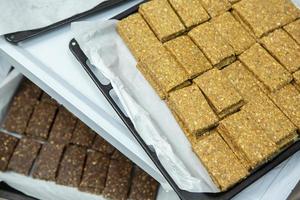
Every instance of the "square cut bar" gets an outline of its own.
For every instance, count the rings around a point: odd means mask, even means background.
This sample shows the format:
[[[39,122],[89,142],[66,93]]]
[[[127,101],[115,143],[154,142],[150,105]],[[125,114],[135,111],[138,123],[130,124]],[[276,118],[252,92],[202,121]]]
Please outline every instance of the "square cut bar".
[[[277,106],[271,101],[267,95],[261,93],[261,95],[253,96],[252,101],[248,102],[242,109],[250,115],[252,120],[254,120],[257,125],[263,128],[266,134],[273,142],[277,144],[279,148],[283,148],[294,140],[297,136],[296,132],[297,128],[295,126]]]
[[[243,165],[248,164],[248,168],[254,169],[265,162],[272,157],[273,157],[278,150],[278,148],[274,142],[268,138],[263,129],[258,126],[248,113],[241,111],[222,120],[219,125],[217,129],[218,131],[240,159],[243,160]]]
[[[300,92],[292,85],[290,84],[270,95],[272,100],[289,119],[300,129]]]
[[[119,34],[125,42],[128,47],[135,58],[139,61],[148,56],[156,47],[161,45],[159,41],[146,22],[139,13],[135,13],[137,14],[130,15],[129,17],[125,18],[118,22],[117,26],[117,30]]]
[[[234,50],[233,49],[229,44],[214,27],[212,23],[208,22],[205,23],[200,25],[196,27],[187,34],[192,38],[192,39],[198,46],[210,61],[212,64],[218,68],[221,68],[231,63],[235,60]]]
[[[220,118],[224,118],[224,117],[237,111],[245,104],[241,96],[227,78],[223,75],[221,71],[217,69],[212,69],[193,80],[200,88],[201,90],[207,98],[210,104],[213,107],[214,111],[218,114]]]
[[[117,160],[111,160],[108,171],[105,187],[103,191],[103,196],[109,199],[111,199],[126,200],[130,187],[130,183],[132,167],[132,163],[128,162],[124,162]]]
[[[50,128],[53,122],[56,113],[57,107],[56,105],[50,104],[45,102],[41,102],[35,106],[34,110],[25,132],[27,136],[33,137],[39,139],[47,139],[49,134]]]
[[[52,143],[56,143],[65,144],[69,143],[72,137],[73,132],[76,124],[77,118],[72,115],[69,111],[62,107],[60,107],[57,114],[53,125],[49,136],[49,141]]]
[[[84,169],[83,174],[79,188],[79,190],[84,191],[91,192],[91,193],[100,195],[102,192],[104,188],[110,160],[108,156],[99,152],[92,151],[87,153],[87,160]]]
[[[174,9],[177,14],[180,18],[183,23],[184,23],[185,27],[189,29],[204,22],[209,20],[211,18],[210,17],[204,8],[199,0],[188,0],[190,1],[182,0],[169,0],[169,2]]]
[[[35,165],[32,176],[35,178],[50,181],[55,181],[56,179],[57,172],[59,167],[59,163],[63,153],[64,147],[64,145],[56,144],[45,143],[42,147],[39,155],[35,164]]]
[[[166,50],[162,45],[158,48],[153,50],[153,52],[146,58],[142,60],[139,64],[141,68],[145,68],[151,75],[154,79],[155,81],[166,94],[172,90],[182,87],[188,84],[188,74],[185,69],[181,66],[171,54],[168,50]]]
[[[161,42],[165,42],[179,35],[185,31],[185,27],[177,15],[169,4],[167,0],[160,0],[158,1],[152,1],[142,4],[139,8],[139,12],[144,18],[158,38]]]
[[[239,58],[244,65],[265,85],[268,90],[272,92],[281,88],[292,81],[292,75],[280,64],[262,47],[258,44],[257,43],[254,45],[239,56]]]
[[[32,139],[26,138],[22,138],[21,140],[20,138],[18,145],[17,145],[11,158],[8,165],[8,169],[20,174],[29,175],[31,169],[34,161],[36,158],[41,146],[38,142]]]
[[[168,103],[169,107],[173,110],[182,121],[184,125],[191,134],[198,135],[216,126],[218,122],[218,118],[213,111],[206,100],[204,96],[196,85],[192,85],[175,91],[169,94]]]
[[[235,14],[239,19],[243,21],[244,24],[248,26],[250,30],[252,30],[256,37],[260,37],[294,20],[299,16],[299,12],[295,6],[291,1],[287,0],[243,0],[233,5],[233,9]]]
[[[148,82],[150,85],[155,91],[159,96],[161,99],[165,99],[167,95],[163,90],[161,87],[154,78],[150,71],[139,63],[137,63],[137,66],[136,66],[143,76]]]
[[[261,41],[262,45],[290,72],[292,73],[300,69],[300,46],[296,43],[294,39],[288,35],[288,33],[281,29],[278,29],[271,33],[267,36],[262,38]]]
[[[17,144],[18,140],[18,139],[12,136],[6,134],[2,132],[0,132],[0,171],[5,171],[9,162],[10,159]]]
[[[34,107],[35,106],[31,105],[30,100],[27,99],[22,97],[14,97],[4,121],[3,126],[3,128],[7,130],[8,131],[20,134],[24,134],[27,126],[27,124],[33,111]]]
[[[193,78],[212,68],[211,64],[210,63],[201,51],[193,42],[188,36],[181,36],[176,38],[165,43],[164,45],[172,54],[176,59],[183,67],[187,72],[190,78]]]
[[[284,28],[295,41],[300,45],[300,19],[297,20],[285,26],[284,27]]]
[[[223,13],[227,11],[231,8],[231,5],[229,1],[227,0],[199,0],[201,1],[203,6],[207,11],[211,17],[214,17]]]
[[[86,150],[85,148],[73,145],[69,145],[71,146],[68,146],[64,154],[59,168],[58,175],[56,181],[56,183],[67,186],[76,187],[78,187],[80,183],[81,177],[83,170],[86,154]]]
[[[298,89],[300,92],[300,70],[296,72],[293,74],[293,75],[295,83],[295,85]]]
[[[213,130],[204,135],[199,138],[197,142],[193,147],[194,152],[195,152],[209,173],[214,182],[221,190],[221,191],[225,191],[234,185],[248,176],[249,172],[247,170],[222,138],[217,131]]]
[[[223,38],[227,40],[229,44],[234,48],[235,54],[239,55],[255,43],[255,40],[243,27],[232,15],[230,12],[225,12],[225,13],[217,17],[212,20],[212,23],[217,31],[221,34]]]
[[[101,152],[105,154],[112,154],[115,150],[115,148],[109,143],[100,136],[98,135],[96,135],[94,139],[94,141],[92,147],[93,150]]]
[[[95,134],[93,130],[91,129],[81,121],[79,120],[78,120],[74,131],[72,135],[71,142],[71,143],[82,146],[89,147],[91,146],[94,140],[95,136]]]
[[[145,172],[141,169],[138,167],[137,166],[134,172],[135,172],[132,179],[130,192],[129,195],[129,199],[132,200],[155,200],[156,198],[158,187],[159,186],[158,182]]]

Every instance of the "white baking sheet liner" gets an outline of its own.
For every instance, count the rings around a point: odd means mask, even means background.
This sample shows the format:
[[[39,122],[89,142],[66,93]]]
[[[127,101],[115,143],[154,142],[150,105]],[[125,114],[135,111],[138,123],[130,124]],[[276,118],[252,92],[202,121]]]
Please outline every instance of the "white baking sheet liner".
[[[47,0],[0,0],[0,35],[14,32],[34,29],[44,27],[50,25],[54,23],[70,17],[77,14],[84,12],[93,8],[99,4],[107,0]]]

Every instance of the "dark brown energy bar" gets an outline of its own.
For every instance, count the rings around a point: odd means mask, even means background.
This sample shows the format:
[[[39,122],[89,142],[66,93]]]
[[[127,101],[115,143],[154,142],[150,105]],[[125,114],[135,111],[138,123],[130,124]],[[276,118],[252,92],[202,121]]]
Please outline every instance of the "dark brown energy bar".
[[[41,97],[41,102],[45,102],[55,105],[59,105],[58,102],[46,93],[44,92]]]
[[[114,152],[115,148],[101,137],[102,136],[97,135],[96,136],[93,143],[92,148],[93,150],[102,152],[103,153],[108,154],[112,154]]]
[[[55,181],[57,172],[58,170],[60,160],[63,153],[64,146],[60,144],[53,144],[47,143],[43,145],[43,146],[38,157],[33,173],[33,177],[39,179],[51,181]]]
[[[95,137],[95,134],[92,129],[91,129],[81,121],[79,120],[78,120],[74,131],[72,136],[71,143],[82,146],[90,147],[92,144]]]
[[[12,155],[18,141],[18,139],[14,137],[1,132],[0,133],[0,171],[5,171],[7,167],[9,160]]]
[[[83,174],[81,182],[79,188],[80,190],[85,191],[96,194],[101,194],[105,186],[105,183],[110,160],[109,156],[99,152],[93,151],[87,153],[87,160],[85,165]]]
[[[32,139],[26,138],[21,138],[12,156],[8,165],[8,169],[21,174],[28,175],[31,169],[33,163],[40,149],[41,145],[36,141]]]
[[[81,177],[83,170],[86,154],[86,150],[85,148],[74,145],[69,145],[71,146],[68,146],[64,154],[59,168],[58,175],[56,181],[57,183],[62,185],[74,187],[78,187],[80,182]]]

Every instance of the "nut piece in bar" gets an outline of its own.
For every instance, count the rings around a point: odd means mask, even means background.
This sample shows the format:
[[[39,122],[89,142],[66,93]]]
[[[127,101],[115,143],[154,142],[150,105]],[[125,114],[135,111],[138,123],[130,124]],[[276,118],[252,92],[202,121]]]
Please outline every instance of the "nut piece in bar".
[[[245,104],[241,96],[227,78],[223,75],[221,71],[217,69],[212,69],[193,80],[200,88],[209,101],[213,108],[220,118],[224,118],[224,117],[237,111]]]
[[[75,116],[69,112],[69,111],[62,107],[60,107],[57,114],[53,125],[49,136],[49,140],[51,143],[55,143],[66,144],[70,142],[76,123],[77,120]]]
[[[241,162],[232,151],[230,148],[222,138],[217,131],[213,130],[204,135],[199,138],[197,142],[193,147],[194,152],[195,152],[209,173],[211,177],[217,186],[223,191],[227,190],[235,184],[244,179],[249,174],[246,168],[242,164]]]
[[[185,69],[181,66],[171,54],[168,50],[166,50],[161,44],[160,48],[153,49],[153,52],[146,58],[142,60],[139,64],[140,68],[145,68],[151,75],[155,81],[166,94],[172,90],[182,87],[188,84],[189,84],[188,79],[188,74]]]
[[[26,138],[22,138],[21,140],[20,138],[18,145],[17,145],[11,158],[8,165],[8,169],[21,174],[28,175],[32,167],[33,163],[36,158],[41,146],[38,142],[32,139]]]
[[[250,169],[254,169],[270,159],[278,150],[277,146],[273,141],[268,138],[263,129],[258,126],[248,113],[241,111],[229,116],[221,121],[217,129],[227,143],[242,162],[246,167]]]
[[[195,85],[193,85],[171,92],[168,100],[168,104],[170,108],[179,118],[190,134],[199,135],[204,132],[217,125],[218,121],[218,117],[215,114],[198,87]]]
[[[217,17],[212,20],[212,23],[217,31],[221,34],[223,38],[227,40],[229,44],[233,47],[234,50],[236,55],[239,55],[255,43],[255,40],[243,27],[232,15],[230,12],[225,12],[225,13]]]
[[[207,11],[210,15],[212,17],[214,17],[223,13],[227,11],[231,8],[231,5],[229,1],[227,0],[199,0],[201,1],[203,6]]]
[[[93,150],[101,152],[105,154],[112,154],[115,150],[115,148],[109,143],[100,136],[99,135],[95,135],[97,136],[94,139],[94,141],[92,147]]]
[[[267,36],[262,38],[261,41],[262,45],[290,72],[292,73],[300,69],[300,46],[296,43],[294,39],[289,36],[288,33],[281,29],[278,29],[271,33]]]
[[[287,0],[243,0],[233,5],[233,10],[235,14],[243,23],[243,24],[248,26],[248,29],[252,30],[256,37],[260,37],[270,32],[275,29],[284,25],[294,20],[299,16],[299,12],[295,6],[291,1]]]
[[[295,85],[298,89],[300,92],[300,70],[296,72],[293,74],[293,75],[295,83]]]
[[[14,137],[1,132],[0,133],[0,167],[0,171],[5,171],[9,162],[10,159],[17,144],[18,140],[18,139]]]
[[[158,38],[161,42],[165,42],[179,35],[185,31],[185,27],[181,22],[181,21],[177,15],[169,4],[168,1],[164,0],[160,1],[152,1],[142,4],[139,8],[139,12],[144,18],[147,22]]]
[[[210,63],[201,51],[193,42],[188,36],[181,36],[176,38],[165,43],[164,45],[172,54],[180,64],[181,64],[188,74],[190,78],[193,78],[212,68],[211,64]]]
[[[44,102],[41,102],[35,106],[34,110],[25,132],[27,136],[33,137],[39,139],[47,139],[49,134],[50,128],[54,119],[57,108],[57,106],[55,105]]]
[[[59,105],[58,102],[46,93],[44,92],[41,97],[41,102],[46,102],[50,104],[57,105],[58,106]]]
[[[43,180],[51,181],[55,181],[59,165],[60,160],[62,156],[64,148],[64,145],[59,144],[55,144],[45,143],[42,147],[34,167],[32,176],[35,178]]]
[[[91,146],[94,140],[95,136],[95,134],[93,130],[91,129],[81,121],[79,120],[78,120],[74,131],[71,139],[71,143],[82,146],[89,147]]]
[[[211,18],[201,4],[202,3],[198,0],[192,0],[188,1],[184,0],[169,0],[169,2],[174,9],[177,14],[180,18],[181,20],[184,24],[186,28],[191,29],[191,28],[204,22],[209,20]]]
[[[156,198],[158,187],[159,186],[158,182],[145,172],[141,169],[138,167],[137,167],[134,172],[134,174],[132,180],[131,187],[129,195],[129,199],[132,200],[155,200]]]
[[[220,69],[221,68],[231,63],[235,60],[235,56],[233,48],[230,45],[221,35],[214,27],[212,23],[208,22],[205,23],[200,25],[195,28],[188,33],[188,34],[192,39],[198,46],[214,66]]]
[[[243,110],[248,113],[252,120],[254,120],[257,125],[263,128],[265,133],[273,142],[277,144],[279,148],[283,148],[287,145],[297,137],[296,131],[297,129],[295,126],[277,106],[272,102],[268,96],[261,92],[258,96],[253,96],[251,101],[246,104],[242,109]]]
[[[56,183],[67,186],[76,187],[78,187],[80,183],[81,177],[83,171],[86,154],[86,150],[84,147],[80,147],[75,145],[71,145],[69,146],[68,146],[64,154],[61,162],[59,168],[58,175],[56,181]]]
[[[292,85],[290,84],[270,95],[273,101],[288,118],[300,129],[300,95],[299,91]]]
[[[163,90],[159,84],[157,83],[153,77],[153,76],[149,71],[148,69],[140,65],[142,64],[138,63],[137,62],[137,66],[136,66],[141,73],[151,86],[159,96],[161,99],[165,99],[167,95]]]
[[[291,74],[280,64],[262,47],[257,43],[254,45],[239,56],[239,58],[244,65],[265,85],[268,90],[272,92],[281,88],[292,81],[293,78]]]
[[[12,132],[20,134],[24,134],[29,120],[34,108],[32,104],[31,106],[31,101],[25,98],[21,97],[14,97],[9,109],[3,125],[3,128],[11,132]]]
[[[91,193],[100,195],[102,192],[105,186],[106,177],[110,161],[109,156],[106,155],[99,152],[92,151],[87,153],[87,160],[85,165],[83,174],[79,188],[80,190],[89,192]]]
[[[297,20],[285,26],[284,27],[284,28],[295,41],[300,45],[300,19]]]
[[[143,18],[139,13],[138,13],[131,15],[126,18],[122,19],[117,25],[117,30],[119,34],[125,42],[127,46],[130,50],[133,55],[136,59],[138,61],[142,60],[143,58],[148,56],[148,54],[156,48],[156,47],[161,45],[159,41],[146,22]]]
[[[103,196],[110,199],[117,200],[126,200],[130,187],[130,183],[132,167],[132,163],[128,162],[124,162],[117,160],[111,160],[108,171],[105,187],[103,191]]]

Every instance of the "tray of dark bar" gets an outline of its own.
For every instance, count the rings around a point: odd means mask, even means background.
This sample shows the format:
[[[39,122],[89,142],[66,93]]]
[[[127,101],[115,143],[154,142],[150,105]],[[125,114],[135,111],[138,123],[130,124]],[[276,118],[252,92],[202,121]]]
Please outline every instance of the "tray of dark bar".
[[[5,39],[9,42],[15,44],[40,35],[54,30],[58,28],[67,24],[85,17],[93,15],[111,7],[115,6],[120,3],[127,1],[128,0],[109,0],[104,2],[103,2],[91,9],[82,13],[77,14],[61,21],[55,23],[45,27],[32,30],[21,31],[13,33],[10,33],[5,35]]]
[[[226,50],[226,48],[222,50],[224,50],[224,54],[217,58],[211,54],[212,49],[210,49],[208,41],[211,42],[215,40],[211,38],[219,38],[215,35],[210,38],[209,34],[216,34],[213,30],[211,24],[214,23],[223,23],[223,21],[228,21],[233,20],[231,13],[236,10],[240,11],[238,6],[233,5],[233,11],[227,12],[225,10],[224,14],[217,17],[210,23],[208,22],[204,23],[194,22],[199,24],[190,24],[188,19],[185,21],[184,14],[184,10],[182,14],[179,8],[176,14],[180,16],[180,21],[186,22],[182,27],[190,27],[186,30],[181,32],[181,34],[189,31],[188,35],[198,47],[200,46],[201,51],[204,51],[205,56],[216,69],[212,69],[208,67],[209,70],[201,69],[205,72],[198,72],[196,79],[194,74],[190,74],[189,82],[190,80],[190,85],[185,85],[168,90],[163,83],[159,84],[153,84],[153,80],[149,80],[150,78],[145,75],[145,72],[141,71],[144,76],[149,82],[151,86],[155,89],[157,93],[163,100],[166,98],[164,95],[169,93],[168,100],[171,101],[180,98],[188,93],[193,93],[198,87],[201,89],[201,93],[204,93],[205,98],[202,99],[209,99],[206,101],[210,101],[209,105],[213,107],[218,119],[220,119],[220,124],[216,130],[218,131],[208,131],[210,134],[204,134],[201,144],[205,147],[210,148],[205,141],[215,142],[215,146],[218,151],[229,152],[229,151],[222,149],[217,148],[223,148],[222,145],[228,145],[228,149],[232,149],[232,155],[240,160],[240,164],[249,170],[244,177],[240,179],[230,186],[223,190],[222,189],[222,183],[216,184],[221,188],[221,192],[215,193],[195,193],[187,191],[180,189],[168,172],[161,163],[158,158],[156,154],[154,149],[146,145],[146,143],[139,134],[135,128],[132,121],[126,115],[110,95],[110,91],[114,89],[111,84],[102,84],[95,73],[94,74],[93,68],[89,63],[88,57],[84,53],[75,39],[72,39],[69,44],[69,48],[73,54],[80,63],[90,77],[98,88],[100,93],[102,93],[124,123],[129,130],[133,135],[163,175],[174,190],[182,200],[194,200],[198,199],[219,200],[224,200],[231,199],[257,180],[291,156],[300,149],[300,142],[298,138],[298,133],[297,122],[295,123],[294,119],[285,109],[282,102],[278,100],[285,90],[297,91],[297,95],[300,92],[295,89],[295,85],[292,81],[293,78],[287,78],[287,82],[285,87],[279,86],[280,87],[274,86],[274,83],[270,83],[270,80],[264,79],[263,71],[256,70],[255,67],[251,68],[253,73],[259,78],[261,84],[255,83],[260,87],[259,91],[263,93],[257,93],[259,97],[257,97],[258,101],[267,108],[266,109],[261,106],[257,106],[257,104],[252,105],[250,102],[245,109],[240,108],[246,103],[242,102],[240,98],[245,98],[242,100],[248,100],[247,91],[238,91],[241,93],[241,97],[237,94],[234,98],[236,99],[232,103],[230,109],[218,106],[218,99],[216,99],[207,87],[207,83],[211,87],[216,86],[219,80],[222,84],[217,85],[226,88],[231,91],[218,91],[218,89],[213,90],[222,96],[231,95],[236,91],[229,87],[235,84],[227,84],[227,82],[222,79],[219,71],[223,71],[226,73],[231,73],[235,67],[239,66],[242,70],[238,72],[240,73],[234,75],[242,74],[243,78],[249,78],[243,65],[247,65],[251,66],[251,61],[257,58],[251,57],[251,53],[257,50],[263,52],[263,56],[261,64],[264,65],[264,63],[273,61],[275,59],[267,53],[263,48],[269,48],[267,41],[268,38],[266,38],[262,45],[254,42],[253,37],[261,37],[262,34],[255,31],[251,37],[249,32],[245,31],[242,25],[236,25],[241,29],[237,30],[245,37],[249,36],[248,38],[242,38],[243,41],[249,39],[249,43],[245,42],[243,47],[234,44],[234,42],[226,47],[231,47]],[[143,51],[147,46],[147,39],[143,40],[143,45],[136,45],[139,43],[133,43],[136,35],[132,34],[126,38],[126,34],[131,34],[128,32],[134,30],[129,26],[133,24],[136,25],[138,24],[140,28],[139,33],[143,32],[144,30],[143,24],[138,22],[141,19],[147,21],[149,26],[151,26],[151,31],[155,32],[156,38],[151,41],[158,39],[162,42],[164,47],[171,52],[172,56],[174,56],[179,63],[182,61],[182,57],[180,57],[180,53],[176,54],[176,52],[184,52],[182,51],[176,51],[176,48],[188,45],[193,46],[187,41],[187,36],[180,36],[180,34],[171,34],[167,34],[163,31],[169,29],[164,26],[165,30],[160,30],[162,26],[155,24],[159,21],[162,22],[163,17],[159,19],[154,18],[158,16],[155,12],[161,8],[158,6],[166,6],[164,2],[155,1],[151,1],[151,3],[145,3],[148,5],[139,5],[135,6],[124,12],[114,17],[114,19],[121,20],[118,30],[121,36],[127,45],[134,56],[138,61],[142,60],[144,51]],[[265,111],[269,109],[273,113],[280,113],[272,116],[272,123],[277,120],[278,116],[283,117],[280,119],[285,119],[289,122],[291,129],[290,134],[283,139],[279,141],[274,141],[274,145],[272,148],[273,142],[266,137],[259,136],[259,131],[253,130],[248,129],[257,125],[248,122],[251,121],[246,114],[246,109],[256,109],[261,109]],[[267,144],[265,143],[261,145],[266,145],[264,151],[265,155],[261,155],[266,158],[262,160],[251,160],[253,161],[245,160],[248,158],[242,158],[242,153],[237,151],[238,149],[234,145],[236,144],[230,144],[232,137],[234,141],[234,135],[230,133],[236,131],[240,132],[244,132],[244,134],[252,134],[251,130],[257,133],[254,137],[258,137],[271,143]],[[173,101],[171,106],[168,104],[172,111],[173,115],[179,115],[174,117],[182,128],[182,124],[178,122],[184,114],[184,111],[175,103]],[[210,157],[206,160],[201,160],[201,155],[205,155],[205,151],[198,151],[194,149],[198,155],[203,164],[209,167],[209,160],[216,157]],[[291,72],[289,68],[283,65],[289,65],[286,63],[282,64],[282,65],[278,63],[278,66],[274,67],[274,73],[278,73],[277,68],[282,68],[278,71],[283,70]],[[239,138],[245,142],[245,146],[249,145],[249,143],[253,143],[253,139],[245,135],[244,139],[242,136]],[[150,71],[152,70],[150,65],[146,58],[143,66],[138,67],[139,71],[143,67],[149,67]],[[204,41],[199,37],[199,33],[208,33],[204,36],[205,37]],[[233,125],[235,121],[241,122],[242,126],[238,126],[234,127]],[[264,90],[270,90],[274,93],[269,93],[267,98]],[[185,133],[184,126],[183,130],[192,144],[192,139],[190,138],[190,134]],[[151,48],[154,53],[156,46],[152,44]],[[142,18],[138,17],[137,10],[144,17]],[[216,45],[224,44],[224,41],[218,41]],[[238,59],[244,62],[235,61],[237,56],[235,55],[239,55]],[[210,16],[217,16],[211,10]],[[171,24],[176,20],[173,19],[167,22]],[[171,8],[176,10],[176,2]],[[170,9],[164,7],[167,14]],[[152,85],[162,86],[158,89]],[[143,35],[146,36],[152,37],[151,33],[148,33],[148,35]],[[273,27],[272,31],[276,29],[281,27]],[[247,150],[244,149],[243,153],[247,154]],[[159,53],[164,52],[163,50],[159,49]],[[249,148],[248,151],[251,151],[255,148]],[[130,20],[135,21],[130,25]],[[222,21],[217,19],[224,17]],[[285,22],[283,23],[287,24],[293,21]],[[180,42],[184,42],[184,45],[180,45]],[[266,117],[263,113],[260,117]],[[231,155],[224,154],[228,157],[231,157]],[[124,25],[125,29],[122,29],[122,25]],[[238,14],[242,15],[244,11]],[[243,90],[246,88],[237,88]],[[260,101],[261,99],[265,100],[264,102]],[[214,180],[215,183],[220,180]],[[264,30],[266,32],[272,30]],[[155,75],[151,77],[155,79]],[[182,101],[190,101],[185,99]],[[294,106],[296,102],[292,102]],[[185,70],[192,73],[192,69],[191,71]],[[280,111],[283,110],[284,114]],[[168,1],[172,3],[174,1]],[[276,12],[273,9],[272,12]],[[206,21],[209,19],[203,19]],[[238,38],[235,36],[237,40],[240,38]],[[138,49],[143,47],[144,49]],[[157,64],[159,62],[153,62]],[[200,74],[202,74],[201,76],[197,76]],[[238,23],[236,18],[237,21],[233,23]],[[159,54],[154,54],[157,56]],[[288,69],[283,69],[285,67]],[[206,130],[212,130],[210,129],[206,129]],[[169,25],[174,27],[173,25]],[[189,63],[185,63],[186,65]],[[149,72],[152,76],[151,72]],[[246,94],[244,97],[244,93]],[[258,120],[260,119],[258,116]],[[258,123],[262,123],[261,121]],[[212,177],[213,179],[216,177]],[[129,25],[127,23],[128,21]]]

